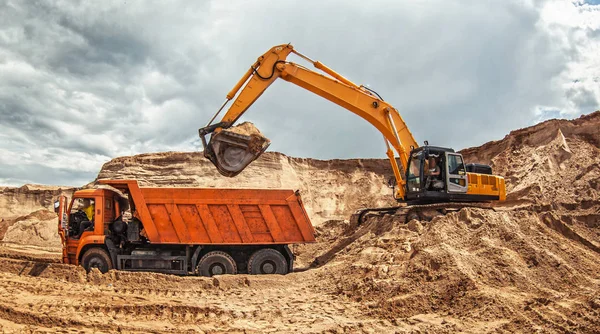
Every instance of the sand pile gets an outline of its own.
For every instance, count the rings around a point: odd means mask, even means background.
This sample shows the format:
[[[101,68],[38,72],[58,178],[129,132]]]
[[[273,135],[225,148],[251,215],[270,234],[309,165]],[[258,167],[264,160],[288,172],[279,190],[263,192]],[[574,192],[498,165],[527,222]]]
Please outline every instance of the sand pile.
[[[270,140],[263,135],[260,131],[253,123],[249,122],[244,122],[240,124],[232,127],[223,131],[232,132],[238,134],[250,137],[250,139],[248,142],[248,147],[250,151],[255,153],[262,152],[269,146]]]
[[[262,137],[266,139],[266,138],[254,124],[250,122],[244,122],[234,126],[226,129],[226,131],[235,133],[247,136],[257,136]]]
[[[342,294],[363,305],[371,316],[384,318],[402,327],[413,326],[420,330],[439,332],[465,331],[475,333],[495,331],[600,332],[600,219],[600,167],[599,140],[600,111],[573,121],[550,121],[511,133],[502,141],[463,151],[467,161],[493,163],[495,171],[508,179],[509,200],[496,210],[466,209],[432,218],[428,221],[411,221],[406,225],[399,216],[373,217],[360,227],[351,226],[347,221],[328,221],[318,228],[318,244],[297,247],[298,263],[320,272],[318,284],[332,294]]]
[[[596,332],[600,331],[600,210],[599,187],[600,181],[598,127],[587,125],[600,123],[600,111],[573,121],[551,121],[512,133],[500,142],[463,152],[469,161],[485,162],[486,158],[495,165],[495,171],[509,179],[509,200],[496,210],[466,209],[433,218],[429,221],[412,221],[403,225],[401,217],[390,215],[372,218],[357,229],[347,222],[331,221],[319,227],[319,244],[302,246],[298,249],[300,262],[307,265],[315,258],[313,265],[322,270],[319,282],[333,294],[342,294],[364,305],[371,315],[388,319],[393,323],[414,325],[421,329],[450,332],[463,331],[476,333],[494,331]]]
[[[600,111],[573,120],[550,120],[528,128],[513,131],[502,140],[485,144],[480,147],[466,149],[461,152],[467,161],[487,163],[493,166],[494,172],[505,177],[510,202],[523,201],[548,204],[553,203],[568,203],[572,204],[597,201],[600,197],[600,130]]]
[[[61,242],[57,232],[58,219],[55,213],[44,209],[33,212],[26,216],[8,222],[6,231],[2,240],[6,242],[10,242],[29,245],[48,247],[61,247]]]
[[[71,196],[73,188],[56,186],[38,185],[28,184],[20,187],[4,187],[0,192],[0,240],[34,245],[54,247],[60,246],[60,241],[57,234],[57,218],[53,211],[53,202],[61,195]]]
[[[429,222],[425,221],[400,224],[394,215],[369,220],[363,227],[321,235],[323,243],[331,243],[334,247],[348,243],[323,262],[322,281],[331,288],[330,293],[342,294],[364,304],[372,315],[398,322],[422,321],[450,331],[469,331],[475,333],[494,330],[519,331],[541,328],[557,331],[591,332],[600,330],[600,299],[597,292],[600,287],[600,250],[585,239],[575,240],[553,227],[556,218],[547,213],[538,213],[525,210],[510,210],[499,212],[480,209],[463,209],[458,212],[434,218]]]

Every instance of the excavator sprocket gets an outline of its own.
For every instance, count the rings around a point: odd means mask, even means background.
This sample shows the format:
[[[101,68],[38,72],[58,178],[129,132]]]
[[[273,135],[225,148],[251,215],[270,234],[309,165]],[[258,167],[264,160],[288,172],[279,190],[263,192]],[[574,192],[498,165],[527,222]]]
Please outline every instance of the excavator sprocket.
[[[249,164],[260,156],[270,145],[270,141],[266,138],[255,134],[249,135],[245,135],[225,130],[213,134],[204,152],[204,154],[216,167],[221,174],[228,177],[233,177],[237,175],[246,168]]]

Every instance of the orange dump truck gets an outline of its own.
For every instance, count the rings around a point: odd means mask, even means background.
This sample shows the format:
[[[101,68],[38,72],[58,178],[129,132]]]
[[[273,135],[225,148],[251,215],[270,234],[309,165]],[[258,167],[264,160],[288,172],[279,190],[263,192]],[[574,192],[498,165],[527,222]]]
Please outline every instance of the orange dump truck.
[[[102,273],[112,269],[136,271],[150,271],[185,275],[194,274],[206,276],[241,273],[260,274],[284,274],[292,271],[294,257],[289,248],[290,244],[315,242],[314,229],[303,206],[299,193],[289,190],[189,188],[164,188],[140,187],[136,180],[100,180],[104,187],[76,191],[70,202],[63,196],[55,204],[55,209],[59,216],[59,233],[63,246],[63,262],[82,266],[87,270],[98,268]],[[124,220],[123,215],[132,217]]]

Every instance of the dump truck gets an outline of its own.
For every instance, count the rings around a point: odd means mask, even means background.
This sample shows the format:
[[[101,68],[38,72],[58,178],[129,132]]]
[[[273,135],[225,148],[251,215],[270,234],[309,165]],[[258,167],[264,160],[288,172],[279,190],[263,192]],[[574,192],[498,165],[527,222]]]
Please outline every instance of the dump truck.
[[[111,269],[131,271],[146,271],[186,275],[196,275],[209,276],[240,273],[259,274],[286,274],[293,270],[294,255],[290,249],[291,244],[315,242],[314,229],[304,208],[299,192],[291,190],[253,189],[189,188],[140,187],[136,180],[100,180],[98,187],[76,191],[70,201],[62,195],[55,203],[55,211],[59,214],[58,232],[62,241],[62,262],[82,266],[88,271],[95,267],[103,273]]]

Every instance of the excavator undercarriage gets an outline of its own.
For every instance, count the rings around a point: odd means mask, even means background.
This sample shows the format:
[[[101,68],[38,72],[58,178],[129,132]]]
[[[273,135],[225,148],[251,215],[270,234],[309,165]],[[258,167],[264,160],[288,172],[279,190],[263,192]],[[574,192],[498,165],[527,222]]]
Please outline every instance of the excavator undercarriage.
[[[381,217],[385,215],[393,215],[402,223],[407,223],[411,220],[430,220],[434,217],[440,215],[444,215],[450,212],[457,211],[463,208],[477,208],[495,210],[491,202],[453,202],[451,203],[444,203],[422,204],[406,205],[378,208],[365,208],[357,210],[350,218],[350,222],[351,226],[360,226],[369,219],[375,217]]]

